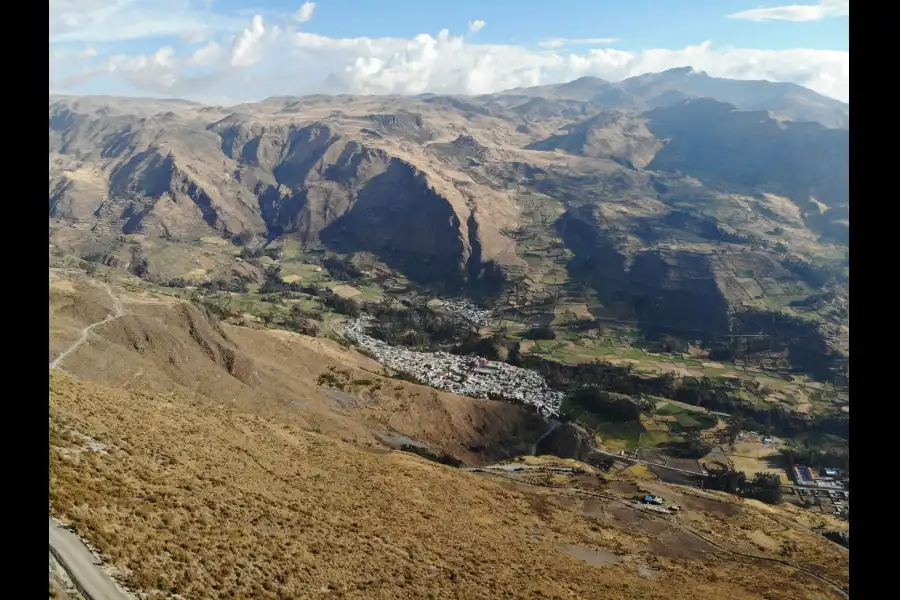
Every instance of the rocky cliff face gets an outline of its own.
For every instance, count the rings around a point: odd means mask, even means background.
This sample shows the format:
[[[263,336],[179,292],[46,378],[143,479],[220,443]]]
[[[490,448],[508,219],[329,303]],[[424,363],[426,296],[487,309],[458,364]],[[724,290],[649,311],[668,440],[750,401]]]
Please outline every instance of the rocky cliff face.
[[[92,223],[115,233],[140,233],[178,238],[215,233],[232,235],[246,229],[270,237],[295,236],[304,241],[320,240],[339,252],[373,252],[388,264],[422,280],[461,280],[474,243],[479,244],[475,230],[468,232],[473,210],[447,198],[447,186],[435,185],[436,175],[393,154],[390,149],[371,145],[360,130],[320,121],[304,124],[265,121],[237,112],[208,124],[195,112],[176,118],[161,116],[146,118],[79,113],[71,103],[59,102],[50,106],[51,169],[49,207],[51,218]],[[403,112],[396,114],[369,114],[358,120],[379,138],[394,135],[403,143],[430,139],[431,133],[420,115]]]

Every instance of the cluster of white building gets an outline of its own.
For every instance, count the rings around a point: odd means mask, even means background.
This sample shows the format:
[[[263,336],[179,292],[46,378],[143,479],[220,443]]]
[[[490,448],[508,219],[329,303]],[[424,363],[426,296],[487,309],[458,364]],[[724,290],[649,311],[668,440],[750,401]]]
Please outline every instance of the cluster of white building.
[[[346,337],[371,353],[379,362],[392,370],[405,373],[435,388],[467,396],[481,398],[497,397],[516,401],[535,406],[544,417],[558,417],[560,405],[566,394],[550,389],[543,377],[535,371],[515,367],[507,364],[442,352],[426,353],[393,346],[366,334],[366,316],[347,323],[345,331]]]
[[[441,309],[451,315],[466,321],[478,327],[488,325],[492,318],[494,318],[494,311],[480,308],[476,305],[466,300],[442,300],[441,305]]]

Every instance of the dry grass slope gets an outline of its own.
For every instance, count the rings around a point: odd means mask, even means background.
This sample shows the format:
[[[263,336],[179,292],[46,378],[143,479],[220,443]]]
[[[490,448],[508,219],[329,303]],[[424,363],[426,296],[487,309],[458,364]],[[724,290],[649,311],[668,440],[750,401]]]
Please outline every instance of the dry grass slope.
[[[186,598],[312,598],[324,593],[345,598],[757,598],[835,597],[828,589],[792,576],[791,569],[736,559],[702,546],[687,560],[674,553],[643,551],[652,536],[584,517],[581,503],[539,487],[526,491],[400,453],[373,453],[315,433],[184,395],[118,390],[55,373],[51,376],[51,512],[70,522],[95,545],[128,584],[160,599],[178,594]],[[614,553],[629,550],[655,571],[650,579],[627,561],[596,567],[557,551],[560,543]]]

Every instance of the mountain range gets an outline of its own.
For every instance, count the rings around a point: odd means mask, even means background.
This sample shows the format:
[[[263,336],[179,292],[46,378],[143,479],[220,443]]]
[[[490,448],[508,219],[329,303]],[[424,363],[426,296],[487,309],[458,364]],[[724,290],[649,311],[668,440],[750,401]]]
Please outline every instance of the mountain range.
[[[688,66],[657,73],[650,73],[626,79],[620,82],[610,82],[594,77],[585,77],[563,84],[514,89],[496,95],[501,98],[532,97],[591,103],[604,109],[622,108],[641,111],[657,108],[690,98],[708,97],[733,105],[742,110],[772,112],[780,117],[798,121],[815,121],[831,128],[849,128],[849,104],[828,97],[793,83],[758,80],[738,80],[712,77]]]
[[[50,97],[49,109],[51,241],[81,254],[101,251],[108,263],[127,265],[157,240],[187,242],[211,235],[229,237],[248,231],[275,245],[286,239],[317,244],[345,257],[374,256],[383,266],[419,284],[459,290],[521,282],[537,293],[559,293],[559,286],[536,275],[534,253],[521,236],[531,226],[563,248],[570,280],[582,280],[601,289],[604,316],[686,322],[700,330],[728,330],[731,316],[750,307],[772,308],[756,296],[730,293],[736,272],[752,271],[777,281],[797,279],[783,265],[799,263],[840,271],[849,228],[849,106],[793,84],[717,79],[687,68],[632,78],[615,84],[594,78],[475,97],[424,95],[413,98],[341,96],[280,97],[225,108],[175,100],[99,97]],[[716,248],[724,244],[741,254],[726,261]],[[815,292],[815,285],[798,290],[787,302]],[[662,312],[645,308],[663,292]],[[150,258],[148,270],[164,272],[167,265]]]

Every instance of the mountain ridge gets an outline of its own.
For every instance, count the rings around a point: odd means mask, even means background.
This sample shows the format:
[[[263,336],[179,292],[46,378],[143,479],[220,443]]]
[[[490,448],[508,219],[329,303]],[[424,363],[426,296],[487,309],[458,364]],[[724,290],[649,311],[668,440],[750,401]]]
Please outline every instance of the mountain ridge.
[[[663,105],[646,110],[601,107],[590,102],[521,96],[445,97],[280,97],[230,108],[121,99],[66,98],[50,104],[50,174],[48,202],[52,241],[81,256],[100,254],[110,264],[140,264],[154,278],[193,281],[196,267],[182,270],[161,257],[166,244],[182,244],[176,253],[196,260],[205,253],[227,279],[247,269],[233,251],[187,248],[203,239],[258,239],[261,245],[299,245],[323,256],[370,263],[369,272],[401,275],[413,284],[499,303],[514,290],[538,298],[571,294],[578,280],[600,290],[594,314],[625,321],[646,318],[713,324],[716,331],[750,309],[787,311],[835,277],[841,282],[849,219],[849,131],[812,122],[784,121],[763,110],[745,110],[723,101],[674,95]],[[738,280],[755,273],[782,281],[765,292],[748,292]],[[781,264],[812,265],[818,275],[796,287]],[[699,268],[709,303],[695,303],[690,274]],[[647,272],[639,289],[630,280],[633,260]],[[647,311],[659,294],[669,298],[661,311]],[[684,309],[705,306],[708,314],[687,318]],[[609,261],[600,271],[588,264],[601,258]],[[723,258],[723,254],[744,253],[741,259]],[[703,76],[676,71],[675,78]]]

